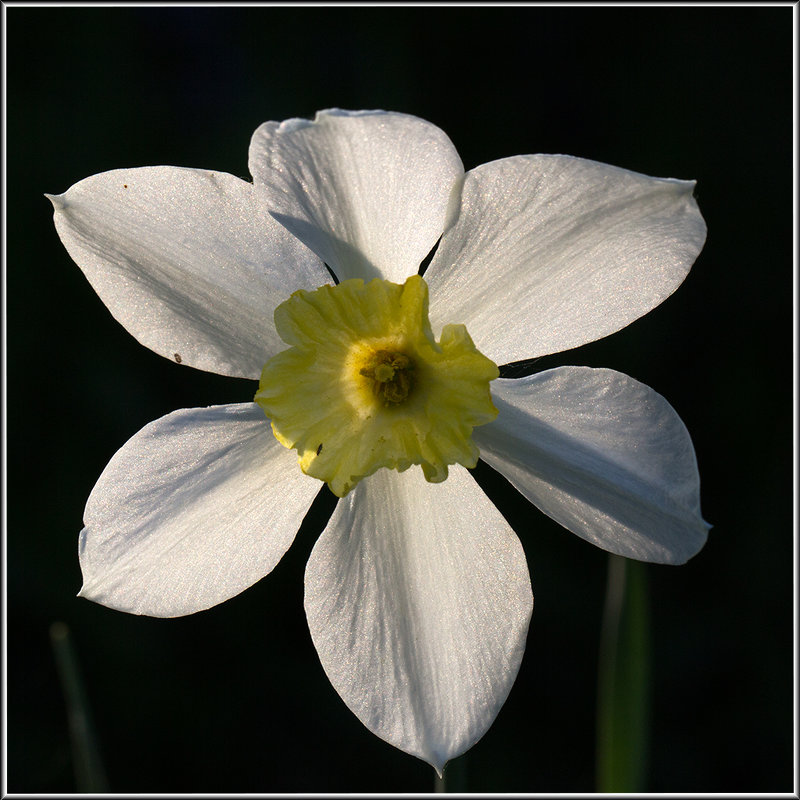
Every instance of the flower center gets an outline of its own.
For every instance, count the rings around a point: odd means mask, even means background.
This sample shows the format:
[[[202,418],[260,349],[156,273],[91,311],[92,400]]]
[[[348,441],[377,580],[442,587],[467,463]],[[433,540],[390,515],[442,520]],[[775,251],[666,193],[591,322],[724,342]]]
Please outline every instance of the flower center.
[[[371,381],[372,390],[377,398],[387,407],[398,405],[406,401],[412,389],[414,364],[408,356],[402,353],[385,350],[378,350],[374,355],[370,365],[359,370],[359,374]]]
[[[344,497],[358,481],[385,466],[402,471],[418,463],[429,481],[436,482],[446,479],[449,464],[458,463],[474,468],[479,452],[471,437],[473,427],[492,421],[498,413],[492,404],[489,383],[499,375],[496,365],[477,350],[463,325],[445,325],[438,343],[434,340],[427,314],[428,287],[420,276],[411,276],[403,286],[378,279],[365,284],[360,278],[311,291],[297,291],[274,311],[278,334],[290,347],[265,363],[255,399],[270,420],[275,437],[286,447],[296,449],[302,471],[328,483],[334,494]]]

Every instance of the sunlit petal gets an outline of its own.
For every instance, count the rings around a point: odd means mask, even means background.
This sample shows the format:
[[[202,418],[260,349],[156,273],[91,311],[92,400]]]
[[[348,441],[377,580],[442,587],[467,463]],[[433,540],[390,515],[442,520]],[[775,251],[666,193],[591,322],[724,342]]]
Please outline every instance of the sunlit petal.
[[[565,156],[532,155],[507,158],[482,165],[466,174],[458,208],[426,274],[431,290],[430,316],[434,331],[446,323],[465,323],[480,351],[499,364],[554,353],[600,338],[624,327],[662,302],[686,277],[705,240],[706,227],[692,195],[694,182],[654,178],[591,161]]]
[[[283,346],[273,326],[273,309],[297,288],[314,288],[331,279],[318,259],[271,217],[251,184],[225,173],[170,167],[149,167],[105,172],[82,180],[63,194],[50,197],[55,209],[55,224],[62,242],[115,318],[144,345],[170,360],[220,374],[258,379],[263,363]]]
[[[382,470],[359,484],[339,505],[311,554],[306,573],[306,610],[312,637],[327,675],[348,706],[371,731],[392,744],[431,763],[437,770],[480,738],[497,715],[515,679],[523,652],[533,602],[524,551],[514,532],[464,468],[456,465],[445,483],[429,484],[416,467],[400,474]]]
[[[495,422],[474,431],[483,459],[500,472],[530,501],[571,531],[602,548],[623,556],[662,563],[684,563],[704,545],[709,527],[700,515],[699,476],[692,442],[682,421],[665,399],[650,388],[621,373],[605,369],[562,367],[517,380],[500,379],[492,384],[493,397],[500,414]]]
[[[463,173],[463,166],[451,141],[438,127],[411,115],[380,111],[344,111],[335,109],[319,112],[313,121],[302,119],[263,123],[256,131],[251,142],[249,162],[256,186],[268,192],[275,216],[333,269],[339,279],[380,277],[401,283],[418,269],[444,229],[446,210],[453,184]]]
[[[321,484],[297,469],[295,456],[276,442],[260,409],[252,403],[176,411],[144,427],[114,455],[95,486],[87,503],[80,541],[80,560],[85,582],[80,595],[122,611],[160,617],[180,616],[205,609],[231,598],[269,573],[288,549]]]

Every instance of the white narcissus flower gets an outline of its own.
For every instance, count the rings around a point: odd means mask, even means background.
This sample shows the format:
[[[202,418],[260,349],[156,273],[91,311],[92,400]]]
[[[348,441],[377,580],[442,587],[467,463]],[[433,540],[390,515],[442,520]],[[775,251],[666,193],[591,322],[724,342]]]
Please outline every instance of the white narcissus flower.
[[[576,534],[615,554],[662,563],[683,563],[704,545],[708,527],[700,515],[698,470],[688,431],[670,405],[654,391],[620,372],[565,366],[518,379],[499,379],[496,365],[577,347],[620,329],[662,302],[683,281],[704,243],[706,228],[692,195],[693,182],[653,178],[578,158],[538,154],[500,159],[466,172],[448,136],[432,124],[401,113],[328,110],[309,120],[264,123],[252,137],[249,161],[253,184],[217,171],[163,167],[115,170],[89,177],[52,199],[58,236],[110,311],[142,344],[171,360],[210,372],[261,380],[255,403],[180,410],[147,425],[115,454],[91,493],[80,538],[83,596],[121,611],[163,617],[191,614],[231,598],[270,572],[290,545],[323,480],[342,498],[310,555],[305,578],[305,606],[311,634],[325,671],[347,705],[374,734],[442,770],[446,761],[470,748],[488,729],[510,690],[522,659],[533,600],[525,556],[518,538],[469,473],[479,455],[540,509]],[[438,241],[438,248],[422,280],[418,267]]]

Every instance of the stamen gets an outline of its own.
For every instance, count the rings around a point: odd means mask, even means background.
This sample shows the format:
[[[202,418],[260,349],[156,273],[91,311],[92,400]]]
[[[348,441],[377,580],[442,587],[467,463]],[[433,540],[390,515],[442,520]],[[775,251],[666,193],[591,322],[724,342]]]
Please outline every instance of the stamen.
[[[413,377],[412,372],[414,365],[410,358],[403,353],[384,350],[379,350],[374,353],[369,366],[361,368],[359,373],[368,379],[375,397],[382,402],[383,406],[390,407],[400,405],[408,399],[413,387]]]

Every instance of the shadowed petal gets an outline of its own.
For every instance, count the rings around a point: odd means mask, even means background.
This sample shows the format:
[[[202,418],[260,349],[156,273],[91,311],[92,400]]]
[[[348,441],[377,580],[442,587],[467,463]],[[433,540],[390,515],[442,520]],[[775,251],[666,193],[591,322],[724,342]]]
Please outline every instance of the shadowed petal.
[[[254,403],[179,410],[145,426],[114,455],[94,488],[87,503],[79,550],[84,582],[80,595],[118,610],[159,617],[181,616],[208,608],[238,594],[271,571],[289,547],[321,484],[298,470],[295,454],[282,447],[275,439],[262,412]]]
[[[705,543],[709,526],[700,516],[699,477],[693,446],[684,424],[665,399],[650,388],[625,375],[611,370],[580,367],[561,367],[516,380],[499,379],[492,384],[493,399],[500,413],[495,421],[473,432],[484,460],[505,476],[525,497],[566,528],[607,551],[640,560],[674,564],[683,563],[699,551]]]
[[[385,111],[346,111],[335,109],[319,112],[313,121],[301,119],[265,123],[256,130],[250,147],[249,166],[257,187],[266,190],[276,218],[307,245],[334,270],[339,279],[380,277],[400,284],[416,271],[444,230],[446,209],[453,184],[463,173],[463,166],[449,138],[437,126],[413,116]]]
[[[693,182],[654,178],[591,161],[566,156],[530,155],[503,159],[479,166],[465,175],[460,203],[425,276],[431,290],[430,317],[434,332],[447,323],[465,323],[478,349],[498,364],[562,351],[611,334],[657,306],[681,284],[703,245],[707,228],[692,197]]]
[[[465,751],[483,735],[498,713],[514,681],[523,653],[533,600],[524,552],[514,532],[464,468],[454,465],[446,482],[429,484],[416,467],[399,474],[383,469],[361,482],[338,506],[313,550],[306,571],[306,611],[312,637],[326,673],[346,704],[373,733],[399,748],[431,763],[440,772],[447,760]]]
[[[170,167],[149,167],[106,172],[84,179],[59,196],[49,196],[55,208],[55,224],[62,242],[113,315],[140,343],[171,360],[218,374],[258,379],[263,363],[284,347],[273,326],[273,309],[297,288],[313,289],[331,279],[318,259],[271,217],[250,184],[226,173]]]

